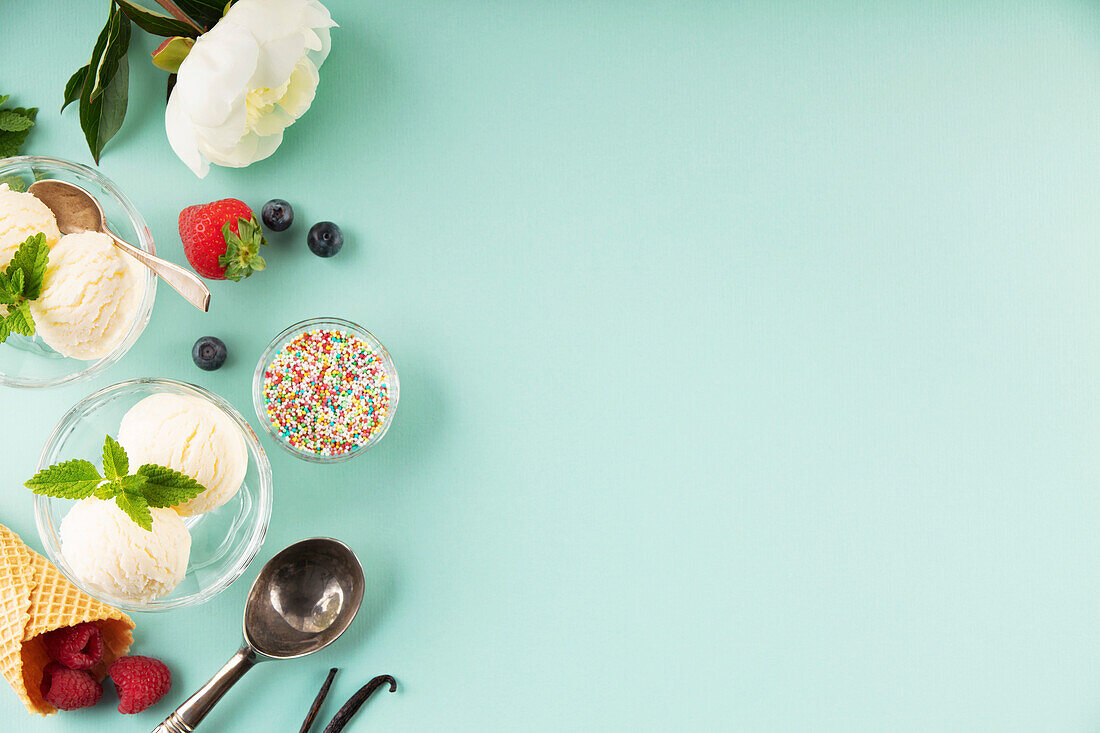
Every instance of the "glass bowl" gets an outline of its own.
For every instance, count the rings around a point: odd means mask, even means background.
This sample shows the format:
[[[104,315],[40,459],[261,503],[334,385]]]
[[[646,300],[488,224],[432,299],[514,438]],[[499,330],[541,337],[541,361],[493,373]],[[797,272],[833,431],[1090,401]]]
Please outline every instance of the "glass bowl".
[[[200,604],[210,600],[239,578],[260,550],[270,518],[273,493],[273,481],[269,461],[254,432],[238,411],[220,397],[200,387],[170,379],[135,379],[109,386],[81,400],[60,421],[49,438],[40,456],[38,470],[73,458],[83,458],[99,464],[105,434],[116,436],[123,415],[140,400],[157,393],[168,393],[199,398],[211,404],[228,416],[242,430],[250,463],[243,484],[234,498],[211,512],[184,518],[192,538],[191,554],[184,579],[169,595],[146,602],[115,598],[85,584],[71,571],[60,551],[59,526],[74,501],[34,495],[35,514],[39,535],[49,558],[69,580],[86,592],[114,606],[131,611],[162,611]]]
[[[145,285],[144,295],[129,331],[114,350],[102,358],[87,361],[62,356],[45,344],[39,336],[25,337],[13,334],[0,347],[0,384],[14,387],[31,388],[45,388],[88,379],[104,371],[124,355],[134,344],[148,323],[155,298],[156,276],[144,267]],[[131,202],[114,183],[92,168],[60,159],[41,156],[18,156],[0,160],[0,180],[18,177],[28,186],[37,180],[55,179],[77,184],[91,193],[101,204],[109,228],[122,239],[155,255],[154,240],[144,219]]]
[[[382,439],[392,423],[398,404],[400,388],[397,370],[389,353],[374,335],[357,324],[343,319],[329,317],[305,320],[286,329],[274,338],[260,357],[253,378],[253,401],[257,418],[278,445],[295,456],[304,460],[319,463],[333,463],[348,460],[368,450]],[[346,331],[363,340],[380,359],[387,378],[387,411],[380,426],[373,431],[365,442],[348,451],[335,454],[324,454],[303,449],[291,444],[287,436],[274,425],[266,409],[264,391],[265,375],[269,367],[286,345],[303,333],[318,329]]]

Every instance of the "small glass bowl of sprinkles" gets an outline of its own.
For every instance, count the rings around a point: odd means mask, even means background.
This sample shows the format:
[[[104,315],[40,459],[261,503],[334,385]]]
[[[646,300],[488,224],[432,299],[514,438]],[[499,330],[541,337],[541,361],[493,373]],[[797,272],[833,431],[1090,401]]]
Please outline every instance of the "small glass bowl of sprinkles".
[[[335,318],[318,318],[297,323],[275,337],[261,356],[253,376],[253,400],[257,417],[277,443],[292,454],[307,461],[326,463],[347,460],[364,452],[381,440],[391,424],[399,399],[398,375],[391,356],[373,334],[352,322]]]

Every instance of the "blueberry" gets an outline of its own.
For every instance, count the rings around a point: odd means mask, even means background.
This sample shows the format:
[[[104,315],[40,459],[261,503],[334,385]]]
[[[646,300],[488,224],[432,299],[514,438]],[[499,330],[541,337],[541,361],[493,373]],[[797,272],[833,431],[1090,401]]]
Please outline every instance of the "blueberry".
[[[261,215],[263,223],[269,230],[281,232],[290,227],[293,222],[294,216],[293,208],[287,201],[280,199],[272,199],[263,206]]]
[[[209,371],[217,370],[225,363],[227,356],[227,350],[225,344],[219,338],[206,336],[196,340],[192,350],[192,357],[194,362],[199,368]]]
[[[312,226],[307,237],[308,248],[316,255],[320,257],[333,257],[343,246],[343,236],[339,226],[331,222],[323,221]]]

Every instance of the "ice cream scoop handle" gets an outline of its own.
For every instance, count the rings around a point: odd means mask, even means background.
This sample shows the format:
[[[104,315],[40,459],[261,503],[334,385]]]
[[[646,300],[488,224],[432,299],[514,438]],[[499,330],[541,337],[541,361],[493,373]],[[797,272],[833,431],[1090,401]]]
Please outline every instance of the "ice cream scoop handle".
[[[180,266],[151,254],[140,248],[134,246],[108,231],[107,234],[112,237],[116,246],[151,269],[166,283],[199,309],[205,312],[209,310],[210,292],[199,276]]]
[[[197,692],[180,706],[151,733],[191,733],[229,689],[234,684],[256,663],[256,653],[246,644]]]

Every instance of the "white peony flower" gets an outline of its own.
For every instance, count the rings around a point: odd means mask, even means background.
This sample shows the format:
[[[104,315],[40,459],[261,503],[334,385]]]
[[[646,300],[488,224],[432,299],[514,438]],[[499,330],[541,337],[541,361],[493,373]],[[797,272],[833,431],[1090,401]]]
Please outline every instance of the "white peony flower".
[[[284,129],[305,113],[314,99],[319,78],[318,71],[330,50],[330,28],[336,25],[326,7],[316,0],[238,0],[215,26],[199,37],[179,68],[177,80],[168,103],[165,119],[167,136],[175,153],[200,179],[208,173],[210,164],[241,168],[271,155],[281,143]]]

